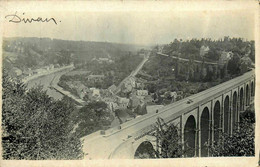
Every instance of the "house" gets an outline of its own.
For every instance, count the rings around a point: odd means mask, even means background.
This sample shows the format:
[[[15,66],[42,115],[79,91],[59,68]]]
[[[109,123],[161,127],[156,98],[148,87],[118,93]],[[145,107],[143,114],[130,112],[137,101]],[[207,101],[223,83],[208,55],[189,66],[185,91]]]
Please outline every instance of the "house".
[[[124,94],[125,93],[131,92],[133,89],[132,85],[126,82],[122,85],[121,90]]]
[[[126,98],[118,97],[117,103],[120,109],[121,108],[127,108],[129,104],[129,102],[130,100]]]
[[[208,50],[210,50],[208,46],[206,46],[202,45],[200,49],[200,56],[202,56],[202,57],[210,51]]]
[[[176,101],[178,95],[177,92],[173,91],[175,92],[171,92],[170,94],[174,102],[175,101]]]
[[[109,101],[110,102],[106,102],[107,105],[111,112],[112,111],[116,111],[114,110],[118,109],[118,107],[117,103]]]
[[[135,108],[139,105],[141,104],[141,100],[136,96],[134,95],[130,97],[129,103],[129,107],[131,108]]]
[[[114,84],[112,85],[108,88],[109,91],[113,93],[114,92],[115,92],[117,88]]]
[[[134,77],[130,77],[127,82],[129,83],[127,84],[129,84],[133,87],[135,87],[135,78]]]
[[[121,88],[122,92],[127,93],[127,92],[131,92],[135,86],[135,78],[134,77],[130,77],[129,79],[128,77],[128,81],[127,79],[123,84]]]
[[[172,92],[170,93],[171,97],[177,98],[177,92],[173,91],[175,92]]]
[[[94,89],[92,92],[92,96],[98,96],[99,98],[100,94],[100,90],[98,89]]]
[[[77,93],[82,100],[87,93],[87,88],[82,84],[80,85],[78,85],[77,88]]]
[[[142,88],[142,83],[136,83],[136,88]]]
[[[146,95],[148,96],[144,96],[143,100],[146,104],[147,103],[153,102],[154,99],[153,99],[152,95]]]
[[[92,96],[100,97],[100,90],[96,88],[90,88],[91,93],[92,91]]]
[[[223,51],[221,54],[220,58],[219,59],[219,64],[223,66],[224,64],[228,63],[228,62],[231,58],[232,60],[233,54],[232,52],[227,52]]]
[[[148,91],[146,90],[137,90],[136,92],[137,96],[147,96],[148,95]]]
[[[33,71],[29,68],[28,69],[23,71],[23,74],[26,76],[32,76],[33,75]]]
[[[162,52],[161,53],[163,52],[163,48],[165,47],[161,46],[158,46],[158,52]]]
[[[133,116],[132,118],[130,114],[129,114],[131,111],[127,109],[120,109],[122,110],[119,109],[115,111],[116,118],[117,116],[120,121],[120,123],[123,123],[128,121],[134,119]]]

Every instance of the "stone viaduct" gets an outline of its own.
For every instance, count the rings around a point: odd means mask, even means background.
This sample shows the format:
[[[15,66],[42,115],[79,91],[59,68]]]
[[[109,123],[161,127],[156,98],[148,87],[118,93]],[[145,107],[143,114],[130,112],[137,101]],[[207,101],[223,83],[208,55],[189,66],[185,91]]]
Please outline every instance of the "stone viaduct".
[[[205,157],[210,156],[205,143],[211,143],[219,137],[213,132],[217,130],[228,133],[232,135],[234,127],[239,121],[239,113],[245,110],[247,106],[254,101],[255,83],[255,72],[253,70],[240,76],[211,88],[161,108],[160,108],[158,113],[148,114],[120,125],[119,127],[112,128],[105,131],[99,131],[82,138],[83,142],[83,149],[86,159],[117,159],[125,158],[130,159],[134,158],[136,151],[143,143],[150,144],[150,147],[156,149],[155,139],[148,134],[152,132],[157,118],[162,118],[166,122],[176,124],[180,129],[182,141],[186,143],[183,148],[195,150],[188,153],[183,157]]]

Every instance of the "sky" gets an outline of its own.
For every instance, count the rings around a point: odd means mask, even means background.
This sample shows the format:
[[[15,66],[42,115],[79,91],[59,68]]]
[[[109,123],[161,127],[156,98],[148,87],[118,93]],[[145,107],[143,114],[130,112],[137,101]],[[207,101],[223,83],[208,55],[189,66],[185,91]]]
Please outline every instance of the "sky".
[[[199,11],[159,12],[136,12],[132,11],[130,12],[47,12],[39,12],[35,13],[31,12],[24,13],[18,12],[17,15],[26,18],[35,18],[40,17],[45,18],[49,18],[53,17],[57,21],[57,25],[52,22],[44,23],[35,22],[30,24],[20,23],[19,24],[8,22],[9,19],[5,19],[4,22],[3,37],[46,37],[69,40],[98,41],[102,41],[120,43],[126,43],[147,45],[152,44],[165,44],[169,43],[175,39],[208,38],[217,39],[225,37],[223,36],[238,37],[250,40],[254,40],[254,17],[253,12],[247,11],[217,11],[213,12],[205,11]]]

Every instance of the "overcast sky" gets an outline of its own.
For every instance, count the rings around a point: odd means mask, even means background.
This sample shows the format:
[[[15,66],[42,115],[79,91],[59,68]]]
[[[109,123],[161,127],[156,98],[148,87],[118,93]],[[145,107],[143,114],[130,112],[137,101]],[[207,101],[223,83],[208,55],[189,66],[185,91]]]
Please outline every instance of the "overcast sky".
[[[38,16],[44,18],[54,17],[57,22],[57,26],[53,22],[45,23],[35,23],[27,24],[21,23],[17,24],[8,22],[8,18],[4,20],[5,25],[4,32],[4,37],[14,37],[18,36],[23,37],[47,37],[72,40],[97,41],[103,41],[121,43],[144,44],[163,44],[171,42],[176,38],[188,39],[191,38],[211,38],[216,39],[223,38],[223,36],[240,37],[250,40],[254,39],[254,17],[253,13],[247,11],[231,12],[222,12],[218,11],[219,12],[138,12],[104,12],[92,13],[88,12],[44,13],[25,13],[24,15],[18,12],[17,15],[30,18],[37,18]]]

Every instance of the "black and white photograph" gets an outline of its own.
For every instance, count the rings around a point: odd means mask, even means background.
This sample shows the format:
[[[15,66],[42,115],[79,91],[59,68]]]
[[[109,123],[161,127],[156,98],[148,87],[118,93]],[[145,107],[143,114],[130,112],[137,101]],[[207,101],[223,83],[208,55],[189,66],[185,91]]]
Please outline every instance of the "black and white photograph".
[[[256,58],[259,27],[256,26],[259,15],[259,3],[248,3],[252,5],[238,5],[240,10],[227,9],[216,6],[217,9],[203,7],[196,3],[198,9],[188,8],[184,10],[174,7],[174,3],[165,4],[158,1],[158,10],[155,3],[152,7],[143,7],[141,3],[130,5],[119,1],[107,5],[99,10],[97,2],[95,9],[91,2],[86,9],[73,7],[69,10],[54,7],[46,10],[27,9],[30,4],[19,7],[6,4],[6,10],[1,14],[2,60],[2,99],[1,132],[2,160],[84,160],[88,161],[118,159],[177,159],[183,162],[187,159],[222,158],[251,158],[256,167],[259,160],[259,150],[257,146],[256,119],[256,88],[258,80],[256,80]],[[166,8],[160,11],[160,5]]]

